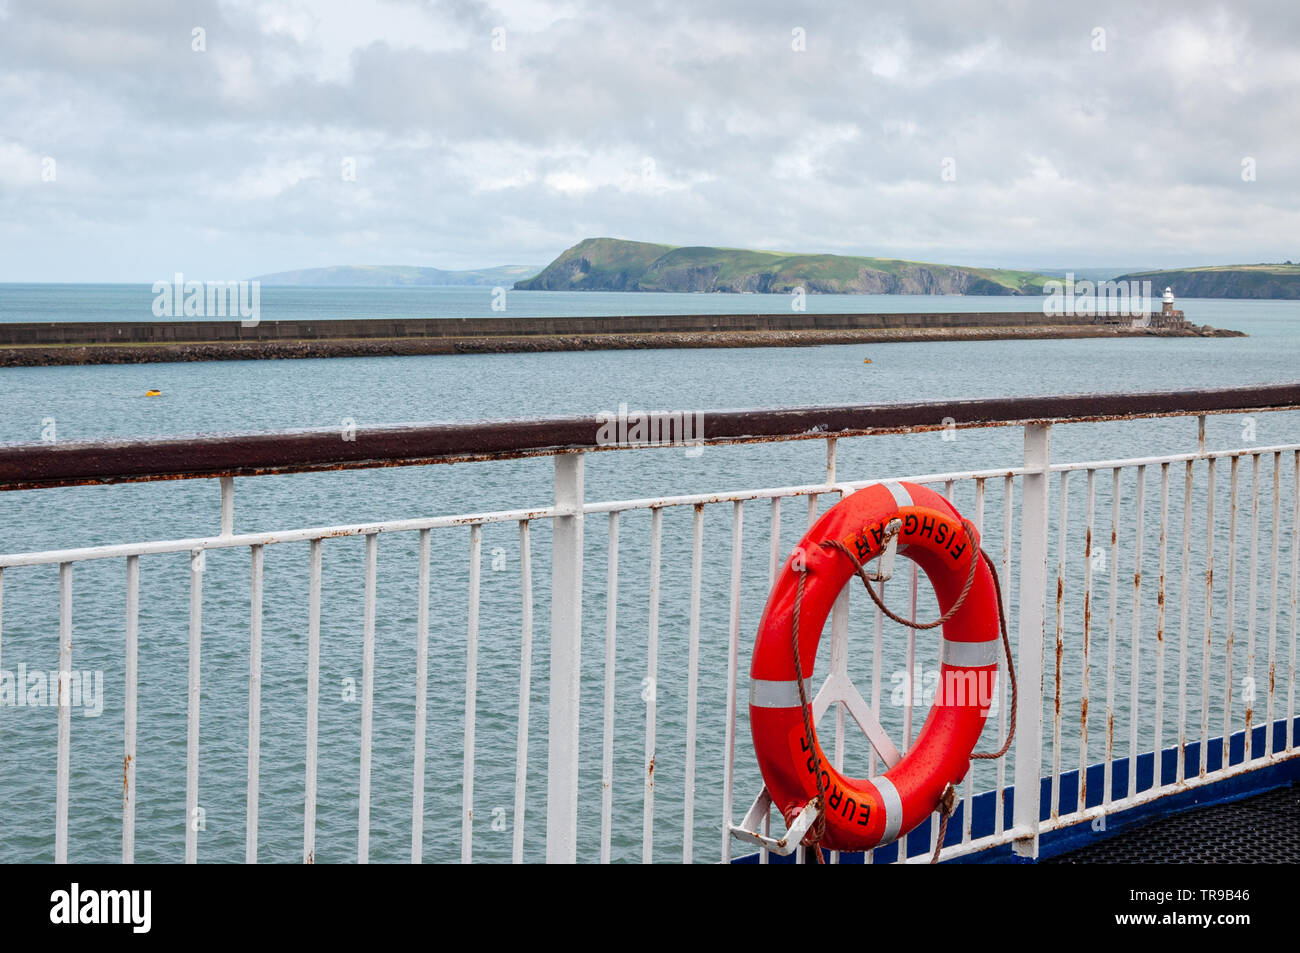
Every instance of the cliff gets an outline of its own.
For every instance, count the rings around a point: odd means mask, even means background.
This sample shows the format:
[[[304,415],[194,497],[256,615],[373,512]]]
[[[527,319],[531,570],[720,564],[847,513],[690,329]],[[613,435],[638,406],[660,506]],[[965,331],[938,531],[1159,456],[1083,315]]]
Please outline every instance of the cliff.
[[[1200,267],[1187,269],[1143,272],[1121,276],[1117,281],[1151,281],[1153,295],[1158,298],[1165,287],[1170,287],[1178,298],[1190,297],[1197,298],[1300,299],[1300,266],[1288,263]]]
[[[791,293],[800,286],[808,293],[909,294],[1038,295],[1048,277],[1030,272],[962,267],[900,260],[824,254],[797,254],[699,246],[679,247],[606,238],[586,239],[561,254],[535,277],[515,282],[516,290],[570,290],[676,292]]]

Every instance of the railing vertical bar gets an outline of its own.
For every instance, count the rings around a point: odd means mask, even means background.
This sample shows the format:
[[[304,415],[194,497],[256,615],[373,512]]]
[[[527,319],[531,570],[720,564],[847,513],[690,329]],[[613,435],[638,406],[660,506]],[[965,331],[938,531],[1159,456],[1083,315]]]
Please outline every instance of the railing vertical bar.
[[[1031,423],[1024,427],[1024,475],[1022,479],[1021,516],[1021,538],[1018,605],[1018,678],[1030,689],[1017,707],[1015,741],[1015,776],[1014,823],[1020,835],[1012,846],[1016,854],[1023,857],[1037,858],[1041,798],[1039,781],[1042,764],[1043,693],[1042,688],[1050,511],[1051,428],[1049,424]]]
[[[1223,727],[1221,768],[1228,768],[1230,760],[1230,750],[1229,746],[1232,720],[1233,688],[1233,652],[1236,634],[1236,604],[1237,524],[1239,493],[1239,456],[1231,456],[1230,474],[1230,506],[1228,540],[1228,576],[1226,598],[1227,615],[1224,666]]]
[[[1137,775],[1138,733],[1141,710],[1139,690],[1140,680],[1141,594],[1144,542],[1146,466],[1140,464],[1136,470],[1136,485],[1134,530],[1133,585],[1128,706],[1129,734],[1128,797],[1136,794]]]
[[[940,822],[940,815],[938,810],[931,815],[930,825],[931,829],[930,850],[932,854],[938,845]],[[949,503],[953,502],[954,481],[950,479],[945,482],[943,495]],[[915,611],[915,582],[917,578],[917,570],[914,563],[913,568],[914,593],[913,606],[913,618],[916,618]],[[967,779],[969,783],[971,772],[967,771]],[[963,813],[968,814],[969,810],[964,808]]]
[[[771,499],[770,518],[770,547],[768,591],[774,587],[777,573],[780,565],[781,507],[781,497],[775,496]],[[759,865],[767,865],[770,861],[770,853],[765,846],[759,850]],[[770,833],[770,810],[763,818],[763,833],[766,835]]]
[[[512,863],[523,863],[525,821],[527,798],[527,764],[530,720],[531,666],[533,639],[533,601],[530,534],[531,525],[529,519],[519,520],[521,611],[521,633],[519,699],[517,722],[515,786],[512,841]]]
[[[1064,618],[1068,515],[1068,495],[1069,471],[1063,471],[1060,476],[1059,490],[1058,551],[1056,590],[1056,615],[1053,711],[1053,764],[1050,799],[1051,817],[1055,820],[1060,813],[1061,782],[1061,710],[1063,690]]]
[[[781,497],[775,496],[771,499],[770,510],[769,589],[775,584],[776,575],[780,566],[781,552],[780,548],[781,526]]]
[[[871,705],[873,714],[879,723],[880,717],[880,702],[883,659],[883,614],[879,608],[875,606],[873,626],[873,646],[871,676]],[[874,745],[870,745],[868,756],[869,767],[868,771],[869,777],[875,777],[878,770],[877,753]],[[881,580],[878,590],[882,602],[886,600],[887,581]],[[874,864],[874,849],[868,849],[864,855],[864,863]]]
[[[1207,484],[1205,566],[1204,575],[1204,634],[1202,650],[1201,691],[1201,724],[1199,776],[1203,777],[1207,773],[1208,757],[1209,723],[1210,661],[1213,630],[1213,576],[1215,533],[1214,511],[1215,495],[1215,458],[1207,457]]]
[[[201,642],[202,634],[202,593],[205,553],[201,548],[191,552],[187,712],[186,828],[185,849],[185,863],[190,864],[197,863],[197,836],[200,823],[198,794],[199,772]]]
[[[310,572],[308,626],[306,741],[304,819],[304,863],[315,863],[316,805],[317,785],[320,639],[322,571],[322,541],[318,538],[310,541]]]
[[[688,656],[684,808],[683,835],[683,863],[691,863],[693,859],[696,741],[698,713],[698,682],[700,621],[702,601],[703,525],[703,504],[695,504],[692,531],[692,558]]]
[[[220,535],[228,536],[233,534],[234,499],[234,478],[229,476],[220,477],[221,510],[220,525]]]
[[[361,709],[357,863],[368,864],[370,809],[370,794],[373,718],[375,618],[376,608],[377,572],[377,534],[370,533],[365,538],[364,597],[363,620],[363,667]]]
[[[1080,809],[1086,808],[1088,755],[1092,616],[1093,602],[1093,557],[1095,550],[1095,494],[1096,470],[1091,468],[1086,471],[1086,484],[1083,615],[1082,643],[1079,759],[1078,773],[1079,781],[1078,805]]]
[[[1296,684],[1297,620],[1300,598],[1300,449],[1294,452],[1293,465],[1292,528],[1291,553],[1291,579],[1289,651],[1288,696],[1286,715],[1286,752],[1291,752],[1295,746],[1295,736],[1294,723],[1296,714],[1295,699]]]
[[[917,703],[916,652],[916,629],[907,627],[907,689],[904,697],[907,702],[904,712],[904,737],[900,753],[905,755],[911,747],[913,739],[913,712]],[[917,619],[918,581],[918,564],[909,560],[910,612],[908,618]]]
[[[69,562],[59,563],[59,649],[57,739],[55,846],[55,864],[67,864],[70,764],[70,739],[71,701],[64,693],[70,691],[70,683],[64,673],[71,673],[72,605],[72,580],[73,564]]]
[[[470,526],[470,551],[464,718],[464,745],[462,787],[462,829],[461,862],[466,864],[472,861],[475,747],[480,586],[482,524],[476,523]]]
[[[883,673],[883,628],[884,616],[879,608],[875,608],[873,628],[872,688],[871,700],[873,713],[878,720],[880,716],[880,690]],[[870,775],[874,777],[877,771],[877,753],[874,745],[870,745],[869,750]],[[885,593],[889,580],[883,580],[877,585],[882,602],[885,601]]]
[[[834,767],[842,772],[843,768],[845,741],[845,706],[838,702],[835,706],[836,714],[836,737],[834,755]],[[840,864],[840,850],[832,850],[830,854],[830,863],[835,864]]]
[[[880,700],[883,663],[883,614],[879,608],[874,608],[873,627],[873,645],[871,675],[871,706],[873,714],[879,722],[880,716]],[[877,753],[874,745],[868,745],[868,774],[871,778],[876,776],[878,769]],[[887,580],[881,580],[878,585],[878,591],[882,601],[886,601]],[[864,855],[864,864],[874,864],[874,849],[868,849]]]
[[[1011,619],[1010,604],[1013,516],[1014,477],[1007,475],[1003,481],[1003,545],[1001,574],[1004,618]],[[997,784],[997,801],[995,823],[995,833],[1001,835],[1005,829],[1006,791],[1006,757],[996,760]],[[1006,737],[1007,705],[1000,703],[998,714],[998,735],[1000,739]]]
[[[422,863],[427,725],[427,688],[431,542],[429,529],[421,529],[418,538],[416,662],[412,818],[411,863],[418,864]]]
[[[931,833],[930,850],[932,854],[938,845],[939,830],[940,824],[940,814],[936,811],[931,816]],[[953,500],[954,480],[945,480],[944,495],[945,499],[951,504]],[[916,569],[914,564],[913,575],[913,579],[916,580]],[[970,772],[967,772],[969,781],[969,776]]]
[[[806,524],[809,529],[816,520],[818,507],[818,494],[811,494],[807,497]],[[806,863],[806,851],[802,844],[796,849],[796,864],[801,864]]]
[[[1252,454],[1252,470],[1250,554],[1248,568],[1250,576],[1248,591],[1247,622],[1247,654],[1246,667],[1248,680],[1244,693],[1244,731],[1243,759],[1248,762],[1254,758],[1254,749],[1252,733],[1256,685],[1255,620],[1257,608],[1258,587],[1257,572],[1258,563],[1260,454]]]
[[[138,627],[139,555],[127,556],[126,571],[124,741],[122,863],[134,864],[136,788],[136,754],[138,686]]]
[[[831,637],[830,670],[833,675],[837,674],[848,680],[848,643],[849,587],[845,586],[839,593],[833,605],[831,619]],[[837,770],[843,770],[846,738],[846,706],[838,701],[834,706],[836,727],[833,763]],[[828,465],[827,484],[834,483],[834,455],[832,451]],[[839,865],[841,857],[839,850],[830,851],[830,863]]]
[[[1183,520],[1181,548],[1180,597],[1178,699],[1178,752],[1175,783],[1181,784],[1186,776],[1186,761],[1188,744],[1186,727],[1188,666],[1188,644],[1191,582],[1190,559],[1194,465],[1190,459],[1185,463],[1183,506]]]
[[[651,510],[650,580],[647,644],[647,672],[641,695],[645,704],[645,744],[643,770],[643,809],[642,862],[647,864],[653,861],[654,810],[656,742],[658,643],[662,536],[662,508],[654,506]]]
[[[605,671],[603,705],[601,832],[600,863],[607,864],[611,861],[613,756],[614,746],[614,715],[618,578],[619,511],[615,510],[609,513],[608,537],[606,614],[605,637]]]
[[[964,801],[962,829],[962,845],[968,844],[972,838],[973,820],[971,806],[973,802],[974,780],[974,769],[967,772],[964,784]],[[975,481],[975,497],[974,524],[976,530],[982,537],[985,499],[985,480],[980,478]],[[994,691],[998,696],[998,704],[1003,703],[1000,697],[1001,689],[1000,685],[1002,665],[998,665],[995,676]]]
[[[250,610],[248,752],[247,770],[245,863],[257,864],[258,848],[258,820],[260,769],[260,736],[264,552],[263,545],[250,546]]]
[[[743,501],[736,500],[733,505],[730,604],[729,611],[729,632],[724,751],[725,757],[723,786],[722,851],[722,862],[729,862],[731,858],[731,829],[733,814],[733,794],[735,747],[740,615],[740,583],[743,566],[742,557],[743,525]]]
[[[1275,707],[1276,647],[1279,579],[1279,547],[1281,488],[1280,474],[1281,452],[1274,452],[1272,473],[1273,481],[1271,524],[1269,618],[1268,673],[1268,687],[1264,755],[1265,759],[1273,756]]]
[[[547,829],[546,856],[549,863],[576,863],[578,831],[578,798],[581,668],[585,455],[581,453],[557,454],[554,459],[555,515],[553,519],[551,617],[547,761]]]
[[[906,677],[903,742],[899,752],[905,756],[912,743],[912,723],[918,685],[915,666],[916,646],[916,630],[909,627],[907,633]],[[918,579],[918,564],[909,560],[910,565],[909,578],[909,589],[910,619],[917,619]],[[902,864],[906,862],[908,857],[908,838],[904,836],[899,838],[895,863]],[[936,834],[931,815],[932,837]]]
[[[1116,650],[1118,595],[1118,567],[1119,563],[1118,532],[1121,502],[1121,469],[1115,466],[1112,470],[1112,496],[1109,556],[1109,594],[1107,668],[1106,735],[1103,780],[1103,805],[1109,805],[1113,797],[1112,783],[1113,778],[1115,703],[1117,665]]]
[[[1161,464],[1160,505],[1160,522],[1158,566],[1155,697],[1153,752],[1163,752],[1164,726],[1165,666],[1167,575],[1168,514],[1169,508],[1169,463]],[[1163,773],[1161,762],[1157,761],[1153,773],[1153,785],[1158,788],[1163,786]]]

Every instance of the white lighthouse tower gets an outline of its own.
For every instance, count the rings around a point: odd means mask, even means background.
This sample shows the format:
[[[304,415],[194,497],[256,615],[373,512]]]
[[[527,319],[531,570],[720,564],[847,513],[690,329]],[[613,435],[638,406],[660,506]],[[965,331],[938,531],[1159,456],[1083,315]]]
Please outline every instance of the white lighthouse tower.
[[[1185,322],[1184,312],[1174,309],[1174,295],[1170,286],[1165,288],[1162,300],[1162,308],[1159,323],[1161,327],[1181,327]]]

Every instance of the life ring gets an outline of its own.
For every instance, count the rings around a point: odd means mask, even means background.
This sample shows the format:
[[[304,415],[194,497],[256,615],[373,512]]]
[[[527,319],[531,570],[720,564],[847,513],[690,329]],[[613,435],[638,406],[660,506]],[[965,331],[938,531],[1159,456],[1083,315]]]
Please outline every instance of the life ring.
[[[761,619],[751,665],[750,724],[758,762],[771,799],[788,824],[819,794],[812,766],[819,764],[826,796],[825,827],[819,846],[840,851],[859,851],[889,843],[913,829],[935,811],[948,785],[962,781],[987,717],[999,658],[1000,615],[994,580],[981,555],[979,536],[950,503],[932,490],[912,483],[891,482],[869,486],[843,499],[812,526],[779,573]],[[882,775],[868,779],[846,778],[827,758],[813,732],[814,757],[808,744],[793,657],[792,628],[796,591],[804,566],[807,571],[800,613],[800,662],[805,684],[812,675],[820,634],[837,596],[857,572],[850,557],[819,543],[840,540],[865,564],[883,551],[890,522],[901,519],[897,548],[916,563],[933,585],[941,613],[952,610],[971,575],[971,560],[979,561],[967,597],[942,627],[939,680],[934,704],[911,749]],[[810,684],[806,693],[811,707],[814,691]]]

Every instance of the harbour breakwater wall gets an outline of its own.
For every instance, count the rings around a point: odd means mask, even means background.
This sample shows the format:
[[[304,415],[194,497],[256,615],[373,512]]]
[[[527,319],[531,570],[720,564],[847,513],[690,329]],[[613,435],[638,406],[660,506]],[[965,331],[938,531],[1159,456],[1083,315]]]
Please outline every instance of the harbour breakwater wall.
[[[502,317],[426,319],[350,319],[263,321],[246,327],[237,320],[168,320],[164,321],[0,323],[0,346],[122,344],[159,344],[177,342],[315,340],[387,338],[423,338],[732,331],[773,331],[1004,326],[1019,327],[1044,324],[1069,326],[1094,324],[1092,315],[1045,316],[1038,312],[847,314],[692,314],[564,317]]]
[[[1028,337],[1235,336],[1240,333],[1204,328],[1159,329],[1097,324],[1092,315],[1045,315],[1036,312],[845,314],[761,314],[597,316],[549,318],[507,317],[427,319],[355,319],[264,321],[246,327],[237,320],[0,323],[0,366],[224,360],[654,348],[787,346],[902,341],[1003,339]]]

